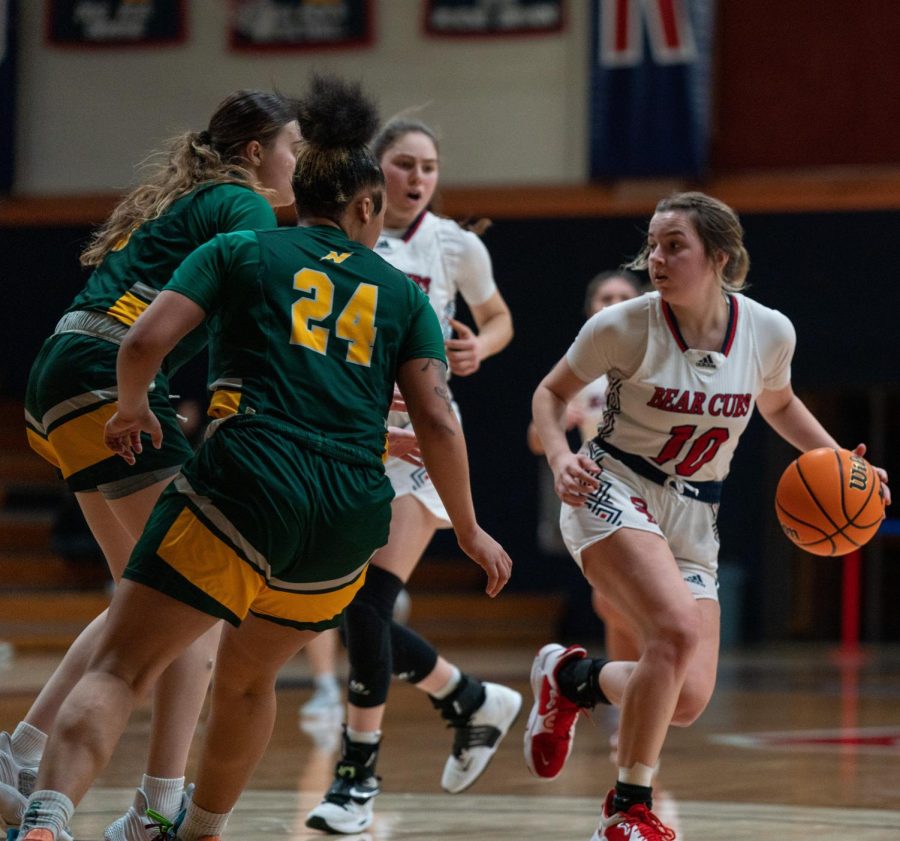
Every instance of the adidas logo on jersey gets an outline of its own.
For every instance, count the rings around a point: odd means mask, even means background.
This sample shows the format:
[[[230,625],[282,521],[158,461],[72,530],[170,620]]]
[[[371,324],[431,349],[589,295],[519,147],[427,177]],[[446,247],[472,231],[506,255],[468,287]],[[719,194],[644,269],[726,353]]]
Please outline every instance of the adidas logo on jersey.
[[[684,577],[684,581],[689,584],[693,584],[702,588],[706,589],[706,583],[703,578],[703,577],[696,573],[692,573]]]
[[[717,365],[711,354],[707,354],[695,363],[699,367],[714,369],[716,369]]]

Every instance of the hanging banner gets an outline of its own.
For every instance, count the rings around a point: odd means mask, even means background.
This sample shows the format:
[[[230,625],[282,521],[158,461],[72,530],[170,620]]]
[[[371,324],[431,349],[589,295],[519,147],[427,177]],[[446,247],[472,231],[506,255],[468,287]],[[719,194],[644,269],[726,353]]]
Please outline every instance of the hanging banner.
[[[591,22],[590,177],[598,180],[628,177],[703,176],[708,166],[711,100],[711,54],[713,49],[715,0],[592,0]]]
[[[562,31],[564,23],[564,0],[481,0],[425,0],[424,30],[429,35],[446,37],[495,36],[544,34]]]
[[[186,32],[186,0],[47,0],[47,30],[49,42],[61,46],[121,47],[182,43]]]
[[[0,194],[10,193],[14,178],[14,158],[15,136],[14,131],[15,109],[16,31],[13,22],[16,17],[17,0],[0,0]]]
[[[373,40],[374,16],[371,0],[233,0],[230,30],[230,46],[236,50],[302,50],[356,47],[369,45]]]

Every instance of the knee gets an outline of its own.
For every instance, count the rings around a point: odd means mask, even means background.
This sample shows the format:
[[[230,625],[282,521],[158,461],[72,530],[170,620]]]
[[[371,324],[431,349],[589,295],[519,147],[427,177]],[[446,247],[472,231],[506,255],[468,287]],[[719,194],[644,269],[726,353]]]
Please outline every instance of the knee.
[[[226,672],[224,667],[212,682],[211,693],[213,699],[220,703],[231,705],[236,703],[255,700],[269,696],[275,697],[277,672],[266,671],[261,673],[252,674],[248,673],[240,675]]]
[[[345,611],[344,623],[350,666],[350,679],[348,699],[354,706],[369,707],[381,705],[386,699],[392,671],[391,626],[393,605],[402,583],[398,577],[377,567],[370,567],[365,584]]]
[[[114,651],[105,651],[98,654],[89,665],[86,672],[96,683],[108,685],[109,691],[117,693],[125,692],[133,696],[136,701],[149,695],[163,668],[163,664],[149,663],[141,664],[128,660],[127,655]]]
[[[700,643],[700,621],[696,614],[687,611],[669,617],[654,630],[647,642],[646,649],[649,656],[667,663],[677,672],[685,672]]]

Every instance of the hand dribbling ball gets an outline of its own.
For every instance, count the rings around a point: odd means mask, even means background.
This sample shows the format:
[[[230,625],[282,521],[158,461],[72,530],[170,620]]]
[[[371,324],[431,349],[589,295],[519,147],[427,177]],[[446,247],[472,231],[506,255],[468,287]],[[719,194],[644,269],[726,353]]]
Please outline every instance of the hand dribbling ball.
[[[862,457],[844,449],[821,448],[805,452],[787,467],[778,484],[775,497],[776,514],[786,536],[798,547],[813,554],[825,556],[845,555],[864,545],[875,535],[884,517],[884,498],[880,478],[872,466]]]

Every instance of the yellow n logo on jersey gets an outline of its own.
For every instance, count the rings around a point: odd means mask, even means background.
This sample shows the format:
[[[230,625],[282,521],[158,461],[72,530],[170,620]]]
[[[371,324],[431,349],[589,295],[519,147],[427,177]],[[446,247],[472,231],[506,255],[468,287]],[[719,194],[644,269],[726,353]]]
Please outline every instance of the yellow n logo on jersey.
[[[339,254],[333,251],[331,251],[325,256],[321,258],[321,261],[326,261],[330,260],[338,264],[340,264],[352,254],[349,252]]]

